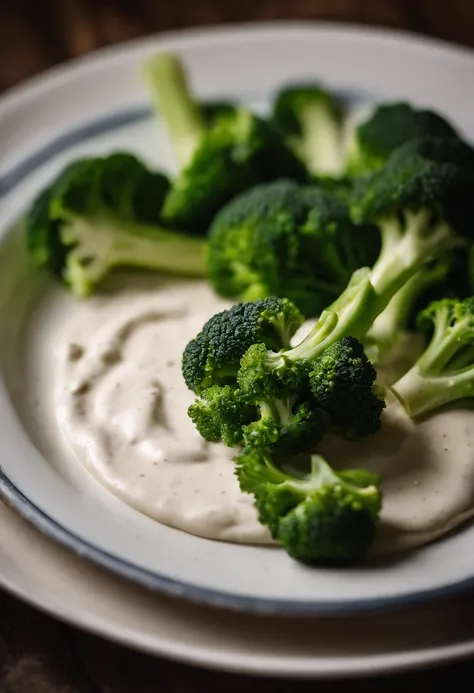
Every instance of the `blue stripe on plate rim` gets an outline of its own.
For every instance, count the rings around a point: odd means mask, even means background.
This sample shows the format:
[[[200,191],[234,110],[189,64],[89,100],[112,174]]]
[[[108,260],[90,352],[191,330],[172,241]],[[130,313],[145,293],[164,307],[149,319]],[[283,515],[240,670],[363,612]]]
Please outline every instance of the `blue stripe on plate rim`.
[[[81,557],[123,578],[131,581],[147,589],[202,604],[255,614],[282,616],[342,616],[403,608],[440,598],[451,597],[474,588],[474,576],[446,586],[429,590],[422,590],[398,597],[385,597],[348,601],[294,601],[247,597],[204,588],[149,571],[96,547],[64,527],[33,503],[9,478],[0,465],[0,498],[46,536]],[[58,154],[79,143],[120,128],[145,120],[151,116],[151,111],[147,106],[114,113],[92,121],[83,126],[67,131],[29,156],[4,175],[0,181],[0,199],[9,193],[36,169]],[[343,98],[354,102],[354,92],[344,92]],[[248,101],[256,96],[252,95],[246,95]],[[357,100],[361,100],[361,94],[357,93]]]

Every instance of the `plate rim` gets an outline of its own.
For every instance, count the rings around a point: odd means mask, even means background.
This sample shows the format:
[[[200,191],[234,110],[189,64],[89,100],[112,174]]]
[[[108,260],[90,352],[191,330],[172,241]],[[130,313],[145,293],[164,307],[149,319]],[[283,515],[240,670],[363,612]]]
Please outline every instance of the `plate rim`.
[[[216,656],[215,651],[199,645],[186,645],[166,637],[155,641],[139,632],[122,628],[118,625],[111,629],[109,623],[89,610],[78,611],[72,607],[65,610],[32,592],[27,592],[11,579],[6,578],[0,571],[0,586],[15,597],[46,614],[90,634],[106,638],[122,646],[153,656],[163,656],[175,662],[192,665],[212,670],[250,676],[277,676],[284,679],[353,680],[364,677],[406,673],[462,661],[474,656],[474,634],[470,640],[447,645],[433,646],[410,653],[397,651],[375,655],[355,655],[339,658],[330,666],[318,666],[312,663],[302,668],[300,660],[290,663],[292,658],[266,657],[261,660],[248,660],[248,655],[236,654],[229,649],[227,653]],[[40,531],[38,537],[40,542],[48,542],[57,548],[57,544]],[[27,526],[15,527],[16,532],[38,531],[27,522]],[[64,556],[65,562],[78,559],[68,552]],[[95,566],[86,560],[86,570]],[[310,662],[317,662],[322,658],[313,658]],[[121,579],[115,575],[111,575],[111,579]],[[7,512],[14,511],[5,505]],[[0,547],[2,539],[0,529]]]
[[[10,480],[0,467],[0,495],[25,518],[58,543],[119,575],[151,589],[183,597],[191,601],[253,613],[268,613],[278,615],[332,615],[336,616],[396,609],[464,592],[474,587],[474,576],[442,587],[420,590],[397,597],[359,598],[356,602],[322,601],[298,602],[281,599],[244,596],[198,586],[151,572],[91,544],[60,524],[37,506]],[[199,43],[209,39],[226,41],[230,37],[239,38],[263,33],[276,38],[284,38],[303,31],[309,35],[321,32],[361,39],[379,40],[382,46],[388,39],[402,45],[422,49],[426,47],[438,53],[442,49],[449,55],[461,56],[473,61],[474,51],[448,42],[419,36],[415,33],[328,22],[296,22],[277,21],[242,24],[225,27],[197,28],[156,34],[100,49],[84,56],[53,68],[8,91],[0,100],[0,116],[42,92],[59,85],[73,72],[86,66],[92,70],[97,63],[110,62],[164,43]]]

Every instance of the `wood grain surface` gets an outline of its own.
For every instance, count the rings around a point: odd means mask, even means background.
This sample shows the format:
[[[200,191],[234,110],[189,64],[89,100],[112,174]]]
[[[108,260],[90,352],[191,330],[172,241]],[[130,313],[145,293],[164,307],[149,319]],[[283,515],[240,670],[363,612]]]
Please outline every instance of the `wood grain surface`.
[[[191,26],[273,19],[319,19],[359,23],[400,28],[474,46],[474,0],[319,0],[0,0],[0,91],[50,66],[106,45],[155,32]],[[466,663],[424,673],[348,683],[301,683],[252,679],[204,671],[136,654],[65,626],[20,603],[0,591],[0,693],[195,693],[199,691],[235,693],[284,693],[325,693],[351,691],[359,693],[411,691],[422,685],[433,691],[448,691],[454,684],[458,693],[472,690],[474,664]]]

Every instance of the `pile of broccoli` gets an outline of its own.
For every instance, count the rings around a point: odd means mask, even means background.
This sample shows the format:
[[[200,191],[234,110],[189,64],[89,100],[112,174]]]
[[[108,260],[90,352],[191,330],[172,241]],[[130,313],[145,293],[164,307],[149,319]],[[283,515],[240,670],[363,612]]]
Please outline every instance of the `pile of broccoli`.
[[[291,84],[278,91],[266,119],[237,102],[225,99],[198,100],[179,56],[163,52],[145,60],[142,73],[154,108],[168,134],[176,164],[174,174],[153,171],[132,154],[124,152],[72,162],[38,195],[27,216],[27,245],[32,262],[60,279],[77,298],[93,294],[115,267],[137,267],[187,277],[206,277],[216,294],[232,300],[233,306],[211,317],[183,351],[182,374],[189,389],[197,396],[188,413],[203,438],[236,448],[235,469],[241,491],[253,494],[260,521],[293,558],[311,564],[347,564],[363,559],[371,547],[380,519],[382,496],[378,476],[360,469],[335,470],[316,450],[328,431],[354,442],[380,431],[389,390],[412,419],[474,396],[474,151],[449,121],[437,113],[402,102],[376,105],[367,119],[351,127],[348,103],[319,83]],[[418,343],[418,351],[406,351],[404,366],[382,389],[380,376],[396,345]],[[308,317],[315,323],[302,340],[295,336]]]
[[[377,383],[376,359],[366,346],[378,341],[379,348],[395,340],[421,294],[438,281],[446,281],[451,264],[460,253],[469,254],[474,236],[474,151],[458,137],[423,136],[409,140],[394,149],[371,173],[355,178],[346,200],[330,191],[281,182],[260,186],[236,198],[219,213],[209,233],[209,279],[227,296],[231,286],[244,301],[212,317],[183,352],[183,377],[198,397],[188,412],[203,437],[237,447],[236,472],[242,491],[253,494],[260,519],[291,556],[301,561],[320,564],[348,563],[361,559],[370,548],[377,529],[382,501],[378,478],[362,470],[335,471],[314,452],[328,429],[354,442],[379,430],[385,405],[385,394]],[[474,395],[474,298],[446,298],[431,303],[419,316],[420,330],[430,319],[435,323],[432,340],[411,369],[389,387],[412,417],[424,416],[444,405]],[[295,345],[292,338],[303,321],[299,307],[315,309],[314,296],[323,294],[322,282],[337,266],[353,270],[339,296],[327,303],[307,336]],[[356,268],[341,258],[351,236],[368,253],[377,253],[376,259]],[[311,472],[291,467],[293,456],[303,454],[311,461]],[[305,267],[313,264],[312,283],[301,290]],[[313,253],[298,251],[309,239],[313,245]],[[325,242],[328,227],[333,229],[335,239]],[[292,269],[293,257],[298,258],[299,270]],[[335,215],[328,223],[328,209]],[[375,228],[380,242],[373,241]],[[324,223],[311,223],[316,216]]]

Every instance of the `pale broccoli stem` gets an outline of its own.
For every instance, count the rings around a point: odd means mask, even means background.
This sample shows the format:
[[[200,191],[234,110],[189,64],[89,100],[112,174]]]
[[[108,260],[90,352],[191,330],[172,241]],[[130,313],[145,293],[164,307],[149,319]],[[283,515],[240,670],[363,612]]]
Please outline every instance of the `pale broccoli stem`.
[[[445,262],[440,262],[431,267],[421,269],[404,284],[390,301],[384,311],[377,317],[367,335],[368,339],[382,345],[394,339],[400,331],[407,329],[408,319],[416,301],[421,295],[424,290],[445,279],[449,269],[449,264]]]
[[[323,100],[306,104],[300,111],[301,127],[303,134],[301,141],[295,137],[294,149],[305,162],[309,170],[314,173],[331,176],[337,176],[342,173],[344,166],[344,156],[342,144],[342,131],[341,124],[328,104]]]
[[[113,268],[130,267],[158,270],[170,274],[193,277],[205,277],[205,243],[200,239],[174,233],[154,227],[128,225],[123,223],[119,226],[116,220],[104,218],[90,220],[83,218],[70,219],[61,232],[63,244],[73,246],[67,257],[64,278],[70,285],[74,294],[80,297],[88,296]]]
[[[181,170],[187,166],[206,131],[205,122],[199,105],[194,98],[190,89],[187,76],[183,65],[176,55],[169,53],[161,53],[145,60],[142,66],[142,72],[156,110],[160,113],[164,120],[173,144]]]

